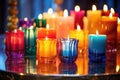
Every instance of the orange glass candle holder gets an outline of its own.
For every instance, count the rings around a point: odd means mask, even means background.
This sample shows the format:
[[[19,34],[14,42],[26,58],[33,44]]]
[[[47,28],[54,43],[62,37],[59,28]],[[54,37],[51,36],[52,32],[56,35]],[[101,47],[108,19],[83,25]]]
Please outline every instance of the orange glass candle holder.
[[[56,53],[56,39],[51,39],[46,37],[46,38],[41,39],[37,39],[37,58],[39,62],[44,63],[54,62],[57,54]]]

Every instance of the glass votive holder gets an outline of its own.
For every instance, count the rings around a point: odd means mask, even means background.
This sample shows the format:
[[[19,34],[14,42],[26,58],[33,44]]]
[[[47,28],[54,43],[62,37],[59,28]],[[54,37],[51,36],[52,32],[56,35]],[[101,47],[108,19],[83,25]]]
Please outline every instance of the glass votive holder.
[[[37,58],[40,63],[50,63],[55,61],[57,55],[56,50],[56,39],[52,39],[45,37],[47,38],[37,39]]]
[[[99,35],[95,34],[91,34],[87,37],[89,38],[89,43],[88,41],[89,45],[88,43],[89,55],[89,61],[92,62],[105,62],[106,58],[106,35]]]
[[[6,34],[6,50],[11,51],[17,51],[24,50],[24,32],[21,30],[15,30],[13,31],[7,31]]]
[[[27,55],[28,57],[28,55],[32,56],[36,56],[36,28],[32,28],[34,27],[32,26],[29,28],[23,28],[25,34],[24,39],[25,37],[25,55]]]
[[[78,40],[76,39],[70,38],[66,39],[68,38],[62,38],[62,40],[61,38],[59,42],[58,40],[59,44],[59,49],[58,47],[59,57],[60,61],[64,63],[74,63],[76,60],[78,56]]]

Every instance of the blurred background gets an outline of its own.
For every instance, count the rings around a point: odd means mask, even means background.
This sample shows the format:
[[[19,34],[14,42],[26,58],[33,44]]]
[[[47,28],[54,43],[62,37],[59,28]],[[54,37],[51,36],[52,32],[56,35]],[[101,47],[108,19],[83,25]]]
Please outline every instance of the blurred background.
[[[17,0],[18,2],[17,8],[19,12],[17,15],[19,19],[23,19],[24,17],[28,17],[28,19],[36,18],[38,15],[39,14],[44,12],[48,12],[46,11],[50,8],[53,8],[53,11],[54,9],[55,11],[58,6],[59,3],[59,7],[60,6],[62,10],[67,9],[69,10],[67,11],[73,10],[75,6],[76,5],[80,5],[80,8],[83,10],[87,10],[91,9],[91,8],[94,3],[97,7],[97,9],[102,9],[104,4],[107,4],[109,9],[111,8],[111,7],[115,9],[115,11],[119,13],[119,18],[120,16],[120,1],[118,0]],[[2,34],[6,31],[7,27],[6,25],[7,25],[8,8],[8,1],[10,0],[0,0],[0,34]]]

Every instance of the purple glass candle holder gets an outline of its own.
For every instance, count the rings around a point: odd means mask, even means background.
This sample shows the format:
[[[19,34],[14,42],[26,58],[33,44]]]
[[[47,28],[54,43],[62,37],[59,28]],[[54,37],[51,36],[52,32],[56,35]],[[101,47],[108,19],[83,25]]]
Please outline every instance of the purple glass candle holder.
[[[59,49],[59,59],[62,61],[60,62],[69,63],[74,63],[76,60],[78,56],[78,40],[70,38],[71,39],[67,39],[64,38],[60,39],[59,44],[60,42]]]

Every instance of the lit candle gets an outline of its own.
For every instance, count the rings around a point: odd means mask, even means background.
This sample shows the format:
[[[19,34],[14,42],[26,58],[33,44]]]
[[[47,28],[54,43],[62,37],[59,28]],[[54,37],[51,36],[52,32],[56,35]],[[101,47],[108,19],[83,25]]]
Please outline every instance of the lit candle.
[[[34,20],[36,28],[37,27],[46,27],[46,19],[44,19],[42,18],[42,14],[39,14],[37,19]]]
[[[108,8],[107,4],[104,4],[102,14],[102,16],[108,16],[110,12],[108,9]]]
[[[89,48],[88,46],[89,50],[89,61],[92,62],[105,62],[106,58],[106,53],[105,55],[106,51],[106,37],[107,39],[106,35],[102,35],[98,34],[98,31],[96,31],[96,34],[90,34],[88,35],[89,41]]]
[[[47,63],[55,61],[56,53],[56,39],[51,39],[47,37],[46,38],[38,39],[37,40],[37,57],[38,61],[46,63],[49,62]]]
[[[49,27],[48,23],[46,26],[48,27],[44,28],[38,28],[37,31],[37,37],[38,39],[42,38],[46,38],[44,37],[48,36],[46,37],[51,38],[55,39],[56,37],[56,29],[52,28],[49,28]]]
[[[117,17],[114,17],[112,14],[111,12],[109,16],[102,16],[102,18],[101,22],[102,26],[100,30],[99,28],[100,33],[108,35],[107,36],[107,51],[111,50],[115,51],[113,50],[116,50],[116,46],[117,36]]]
[[[59,45],[60,43],[59,48],[60,46],[59,50],[60,48],[59,52],[60,50],[59,56],[59,60],[60,58],[61,62],[68,63],[74,63],[76,61],[78,54],[78,40],[70,38],[62,38],[61,40],[60,38]]]
[[[70,15],[74,17],[75,21],[75,26],[74,27],[76,30],[78,24],[79,26],[80,24],[82,30],[84,25],[83,22],[83,18],[85,15],[85,11],[84,10],[80,10],[80,8],[77,4],[75,7],[75,11],[71,10],[73,11],[70,11]]]
[[[117,38],[119,44],[120,42],[120,19],[118,17],[118,21],[117,32]]]
[[[96,30],[101,26],[100,22],[101,18],[101,11],[99,9],[98,11],[95,5],[93,5],[92,8],[92,10],[88,10],[87,12],[88,24],[89,28],[88,26],[89,34],[93,33],[92,34],[94,33],[95,35]]]
[[[21,27],[25,27],[23,28],[30,27],[33,23],[33,21],[32,20],[28,20],[27,16],[26,18],[25,16],[24,20],[20,20],[19,25]]]
[[[72,16],[68,16],[68,11],[66,10],[64,10],[64,17],[59,17],[57,20],[57,31],[56,29],[57,35],[57,39],[64,38],[68,37],[66,36],[69,35],[70,30],[73,30],[74,28],[74,18]]]
[[[24,50],[24,32],[21,30],[16,30],[12,31],[7,31],[6,34],[6,50],[11,51],[18,51],[16,50],[20,51],[18,50]]]
[[[80,29],[82,28],[78,25],[77,26],[77,30],[74,30],[70,31],[70,38],[74,38],[78,40],[79,40],[78,47],[79,52],[80,51],[84,49],[85,45],[85,41],[84,38],[85,40],[84,35],[84,31]]]

